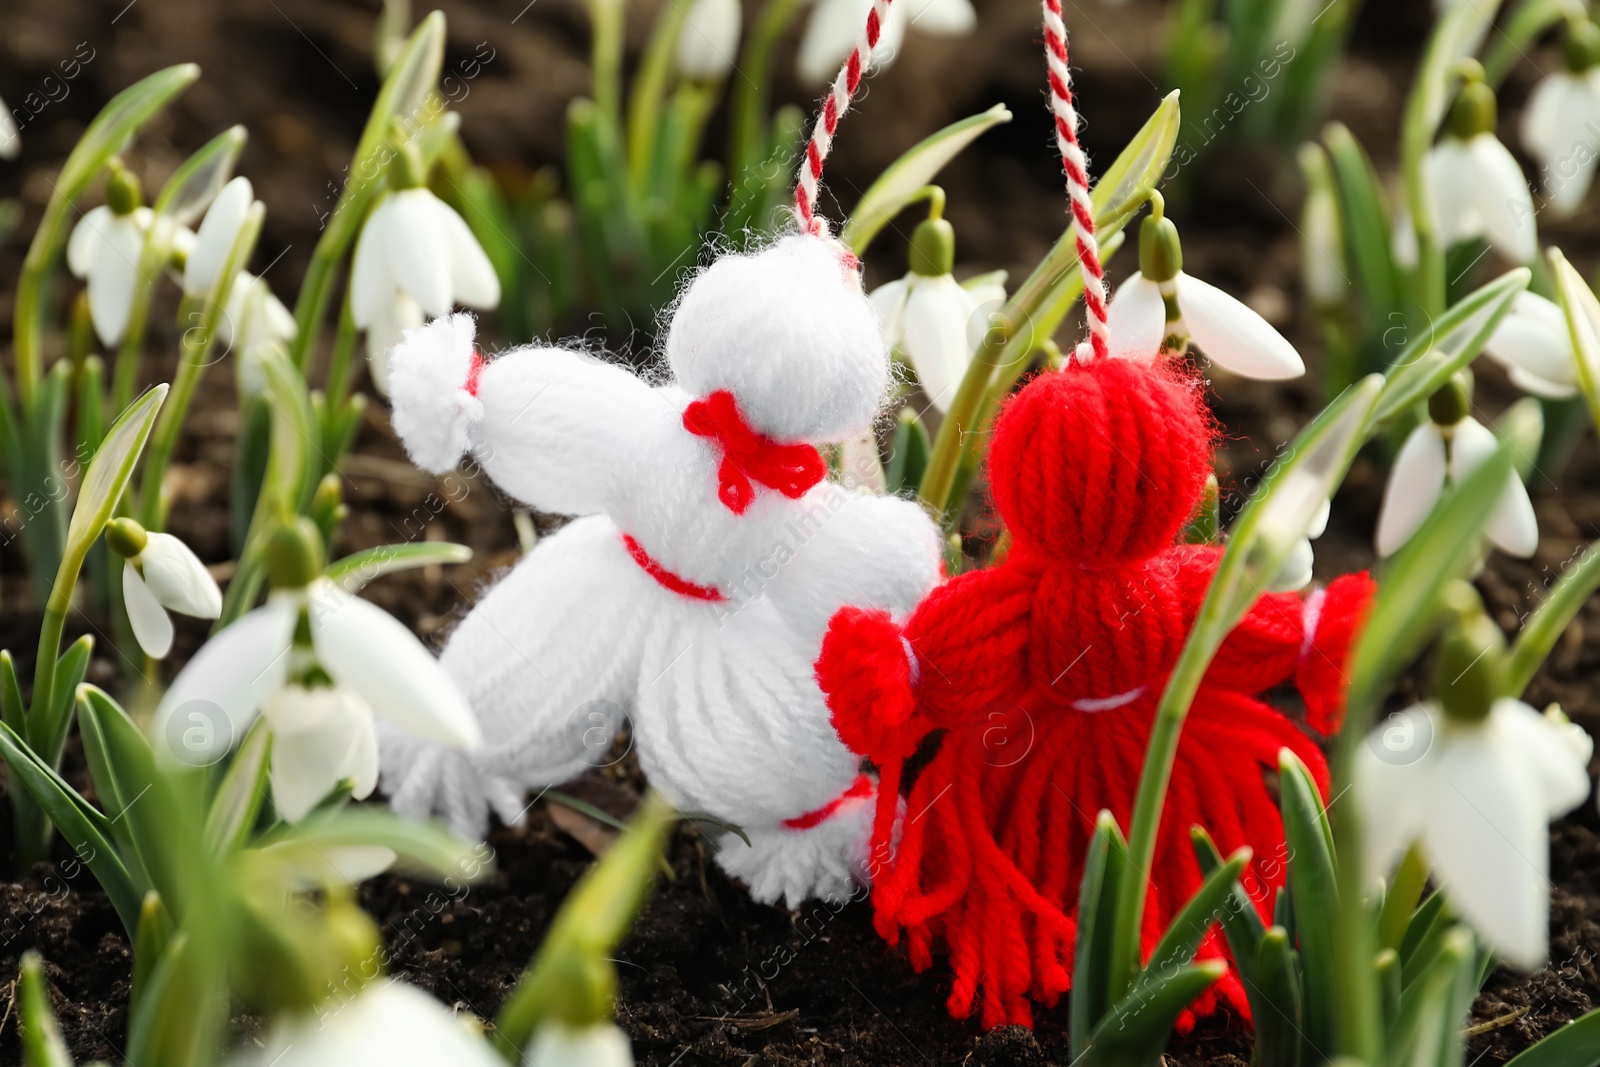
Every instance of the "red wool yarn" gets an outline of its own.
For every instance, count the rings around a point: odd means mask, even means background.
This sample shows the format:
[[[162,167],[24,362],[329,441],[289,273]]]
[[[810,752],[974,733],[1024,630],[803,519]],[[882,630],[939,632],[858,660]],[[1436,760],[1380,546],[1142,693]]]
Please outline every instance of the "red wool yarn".
[[[995,428],[989,463],[993,498],[1014,542],[1003,563],[945,581],[899,625],[887,613],[846,607],[833,617],[816,670],[842,740],[881,769],[872,855],[890,858],[874,874],[876,928],[893,944],[904,932],[915,968],[929,967],[936,943],[947,949],[954,980],[948,1006],[958,1018],[977,1010],[983,1025],[1032,1024],[1031,1002],[1053,1005],[1070,984],[1082,866],[1098,810],[1107,809],[1127,828],[1156,704],[1207,590],[1221,550],[1173,543],[1200,500],[1210,463],[1212,427],[1193,383],[1166,365],[1105,358],[1040,376],[1009,402]],[[1293,750],[1326,791],[1327,765],[1314,742],[1257,694],[1294,681],[1318,730],[1335,728],[1342,700],[1344,657],[1375,588],[1364,573],[1346,576],[1308,596],[1269,593],[1258,600],[1219,651],[1191,708],[1179,744],[1157,844],[1143,928],[1146,955],[1202,880],[1188,837],[1191,825],[1206,827],[1224,854],[1246,845],[1254,851],[1242,882],[1264,918],[1285,878],[1283,831],[1271,784],[1281,748]],[[934,756],[918,774],[897,825],[897,805],[906,762],[936,730],[944,732]],[[1248,1017],[1244,990],[1231,972],[1191,1008],[1203,1014],[1222,1002]],[[1215,928],[1199,948],[1202,958],[1223,955],[1226,947]]]

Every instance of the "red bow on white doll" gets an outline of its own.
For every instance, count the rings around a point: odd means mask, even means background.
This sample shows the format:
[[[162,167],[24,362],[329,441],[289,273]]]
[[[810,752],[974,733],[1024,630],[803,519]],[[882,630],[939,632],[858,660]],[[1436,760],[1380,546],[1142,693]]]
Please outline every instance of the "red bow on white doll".
[[[674,310],[664,350],[675,381],[654,388],[626,370],[574,351],[528,345],[485,362],[475,353],[472,318],[460,313],[409,333],[392,355],[393,424],[418,465],[443,474],[467,451],[506,492],[536,510],[580,517],[543,540],[484,596],[455,630],[440,658],[479,718],[485,743],[473,754],[432,746],[394,731],[381,739],[382,778],[397,810],[414,816],[442,815],[460,832],[482,834],[491,808],[508,822],[521,817],[525,791],[570,779],[598,760],[594,729],[628,715],[641,764],[653,785],[683,810],[704,812],[744,828],[752,844],[723,833],[717,861],[764,903],[840,893],[863,874],[875,789],[836,734],[811,669],[829,619],[843,605],[907,612],[938,579],[938,538],[932,523],[914,502],[856,493],[826,479],[815,445],[844,440],[871,424],[885,396],[889,363],[876,318],[840,245],[822,237],[799,234],[754,255],[723,255],[691,281]]]

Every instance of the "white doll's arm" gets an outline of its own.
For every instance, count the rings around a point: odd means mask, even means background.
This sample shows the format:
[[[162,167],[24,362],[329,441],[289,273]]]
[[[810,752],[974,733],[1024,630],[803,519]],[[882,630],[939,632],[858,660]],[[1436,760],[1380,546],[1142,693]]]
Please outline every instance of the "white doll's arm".
[[[796,517],[788,525],[795,555],[777,567],[777,574],[767,590],[783,615],[804,634],[819,640],[835,610],[843,606],[885,609],[897,615],[909,612],[940,579],[940,558],[938,530],[923,509],[913,501],[854,492],[826,482],[803,497]]]
[[[639,458],[638,435],[647,421],[670,413],[670,408],[652,389],[628,371],[564,349],[525,346],[485,361],[475,353],[472,316],[457,313],[410,332],[393,350],[390,382],[394,426],[415,463],[437,474],[453,469],[465,451],[510,495],[541,511],[578,515],[605,512],[614,496],[614,479]]]

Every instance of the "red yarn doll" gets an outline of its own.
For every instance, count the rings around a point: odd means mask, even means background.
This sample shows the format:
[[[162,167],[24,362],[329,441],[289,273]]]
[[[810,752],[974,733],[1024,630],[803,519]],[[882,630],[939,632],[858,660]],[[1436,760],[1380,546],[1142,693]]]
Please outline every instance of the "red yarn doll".
[[[816,667],[841,738],[882,772],[873,844],[875,923],[892,944],[904,929],[915,968],[927,968],[936,940],[946,945],[955,977],[948,1008],[959,1018],[979,1007],[982,1025],[1031,1024],[1030,998],[1051,1006],[1070,985],[1077,893],[1095,815],[1105,807],[1127,828],[1155,707],[1217,566],[1220,548],[1174,543],[1199,501],[1211,463],[1211,424],[1194,384],[1170,364],[1101,359],[1040,376],[1007,404],[994,431],[989,463],[992,496],[1013,540],[1004,562],[943,582],[900,624],[881,611],[846,608],[834,615]],[[1292,749],[1326,791],[1326,764],[1315,743],[1257,695],[1292,680],[1298,687],[1317,731],[1335,730],[1342,708],[1343,658],[1374,587],[1363,572],[1309,594],[1264,594],[1226,641],[1207,673],[1182,731],[1154,858],[1143,928],[1146,955],[1202,879],[1187,833],[1196,823],[1209,831],[1224,854],[1247,844],[1254,851],[1243,884],[1265,917],[1284,876],[1283,831],[1273,792],[1279,750]],[[945,733],[897,817],[897,797],[905,763],[935,730]],[[1203,1014],[1222,1000],[1247,1016],[1244,990],[1231,973],[1193,1006]],[[1221,935],[1213,928],[1200,950],[1202,957],[1222,954]]]

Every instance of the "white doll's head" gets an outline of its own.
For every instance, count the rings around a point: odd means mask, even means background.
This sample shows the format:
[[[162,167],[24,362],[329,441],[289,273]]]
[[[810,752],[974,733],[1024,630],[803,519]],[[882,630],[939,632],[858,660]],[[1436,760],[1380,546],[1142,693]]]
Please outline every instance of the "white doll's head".
[[[872,422],[888,382],[888,361],[877,318],[863,291],[857,269],[841,257],[844,248],[832,240],[796,234],[754,255],[724,254],[694,278],[674,310],[666,342],[666,355],[681,387],[700,397],[722,389],[732,391],[746,420],[757,430],[777,440],[821,443],[841,440]]]

